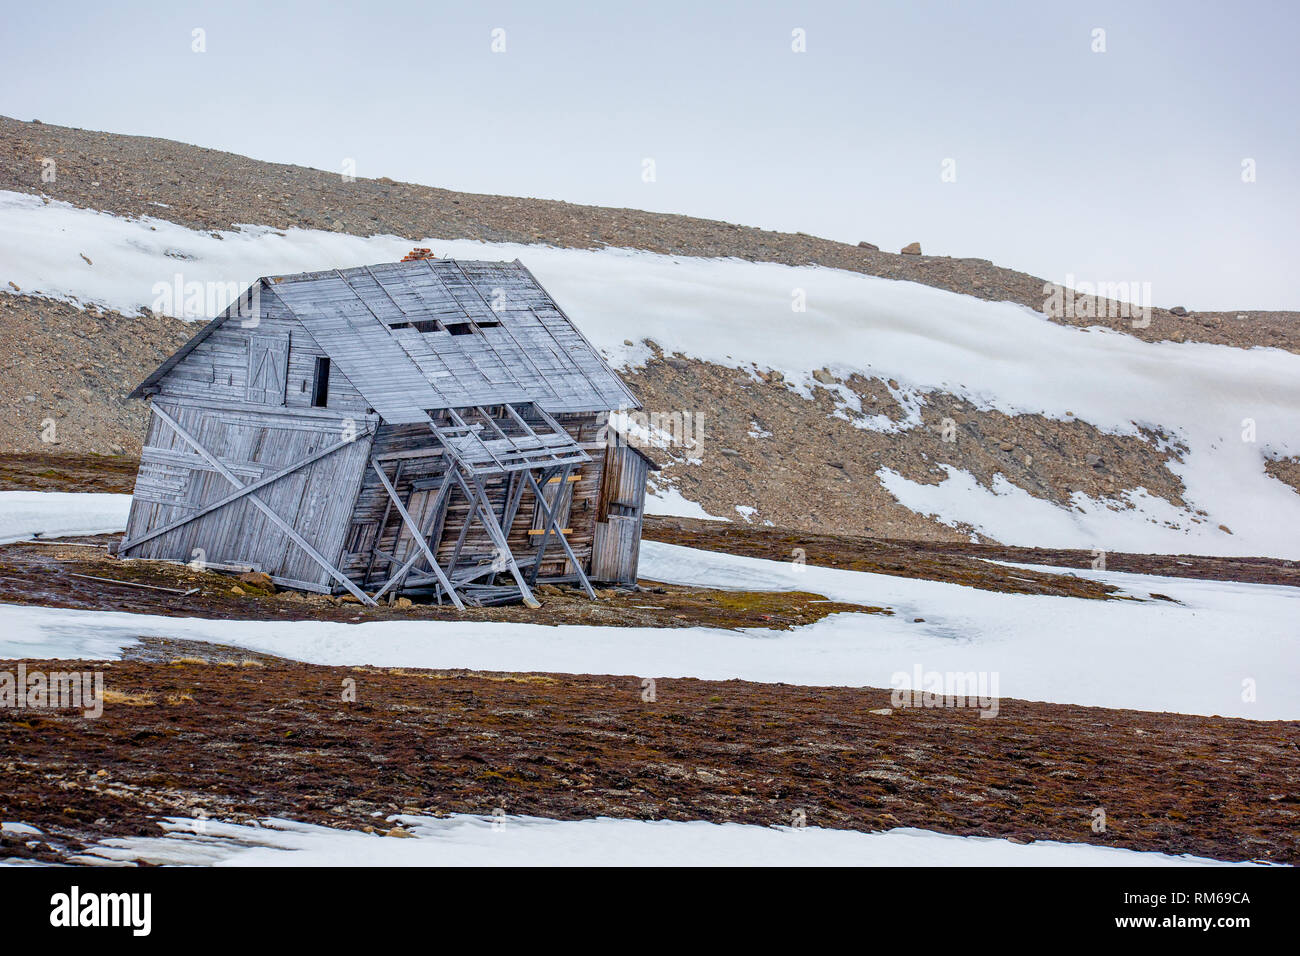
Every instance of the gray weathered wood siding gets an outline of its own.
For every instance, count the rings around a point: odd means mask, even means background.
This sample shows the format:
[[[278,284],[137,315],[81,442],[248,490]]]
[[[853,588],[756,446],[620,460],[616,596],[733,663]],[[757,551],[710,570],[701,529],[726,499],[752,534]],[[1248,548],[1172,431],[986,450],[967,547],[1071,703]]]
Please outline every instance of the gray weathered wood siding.
[[[245,325],[236,315],[227,319],[198,344],[156,383],[159,395],[217,403],[262,404],[292,408],[311,408],[316,358],[328,355],[271,290],[264,290],[260,297],[259,318],[255,324]],[[370,406],[340,368],[331,369],[327,407],[334,411],[365,414]],[[271,392],[252,380],[258,361],[265,356],[265,347],[277,342],[284,344],[282,383],[278,391]]]
[[[636,580],[649,462],[626,443],[608,446],[605,455],[605,481],[600,493],[590,576],[594,580],[631,584]]]
[[[159,395],[154,401],[244,483],[253,482],[341,441],[351,428],[361,432],[378,421],[373,417],[354,420],[328,410],[271,408],[247,403],[231,403],[218,407]],[[190,561],[197,556],[216,563],[250,564],[278,578],[319,589],[332,586],[331,576],[244,497],[218,510],[131,549],[129,557]],[[337,562],[352,505],[361,481],[374,435],[365,436],[254,493],[331,562]],[[126,541],[177,520],[229,495],[234,487],[155,413],[151,418],[128,521]]]

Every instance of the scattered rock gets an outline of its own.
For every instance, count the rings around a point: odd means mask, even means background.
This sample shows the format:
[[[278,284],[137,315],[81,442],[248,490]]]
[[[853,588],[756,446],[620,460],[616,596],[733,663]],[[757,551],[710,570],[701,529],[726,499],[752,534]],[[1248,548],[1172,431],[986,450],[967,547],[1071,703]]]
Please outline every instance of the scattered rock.
[[[818,369],[812,373],[814,379],[820,383],[829,385],[837,383],[837,379],[832,373],[825,369]]]
[[[900,254],[905,255],[921,255],[922,253],[920,242],[912,242],[903,247],[900,251]]]
[[[1183,306],[1175,306],[1169,310],[1170,314],[1179,317],[1186,317],[1189,313]]]
[[[861,241],[856,245],[860,248],[870,251],[879,251],[879,247],[877,245],[863,241]]]
[[[415,834],[399,826],[395,826],[386,832],[385,836],[397,838],[415,838]]]
[[[240,573],[237,577],[239,581],[257,588],[274,593],[276,589],[270,575],[265,572],[257,571]]]

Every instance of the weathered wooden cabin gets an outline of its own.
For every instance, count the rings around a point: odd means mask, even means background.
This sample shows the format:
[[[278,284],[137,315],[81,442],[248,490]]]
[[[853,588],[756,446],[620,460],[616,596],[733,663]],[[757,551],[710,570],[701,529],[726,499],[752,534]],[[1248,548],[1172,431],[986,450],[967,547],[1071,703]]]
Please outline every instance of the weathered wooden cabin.
[[[462,606],[521,600],[535,606],[532,590],[539,582],[579,584],[593,598],[592,582],[635,582],[647,473],[655,464],[609,429],[609,411],[640,407],[635,397],[522,263],[443,260],[418,249],[400,263],[263,278],[241,300],[209,323],[131,393],[151,400],[152,414],[120,556],[248,567],[266,572],[279,586],[323,593],[348,592],[367,605],[402,593]]]

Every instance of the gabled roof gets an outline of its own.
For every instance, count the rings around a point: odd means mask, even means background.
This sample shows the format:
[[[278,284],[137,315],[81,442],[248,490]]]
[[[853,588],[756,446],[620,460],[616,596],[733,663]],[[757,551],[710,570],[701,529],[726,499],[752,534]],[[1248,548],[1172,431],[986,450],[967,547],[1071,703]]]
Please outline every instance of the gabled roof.
[[[298,319],[339,369],[383,418],[394,423],[425,421],[425,410],[532,401],[552,413],[641,407],[631,392],[521,262],[492,262],[422,259],[413,261],[275,277],[258,281]],[[131,394],[142,396],[226,319],[222,315],[205,327]]]

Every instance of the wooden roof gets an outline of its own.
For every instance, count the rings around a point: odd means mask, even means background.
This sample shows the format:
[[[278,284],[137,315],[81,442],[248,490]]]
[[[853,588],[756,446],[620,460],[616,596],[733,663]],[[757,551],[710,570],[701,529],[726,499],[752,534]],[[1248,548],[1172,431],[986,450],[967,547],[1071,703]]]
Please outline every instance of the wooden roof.
[[[276,277],[260,280],[295,316],[382,418],[394,423],[426,421],[426,410],[531,401],[554,413],[641,407],[626,386],[522,263],[421,259],[412,261]],[[225,319],[216,318],[132,393],[141,396]]]

